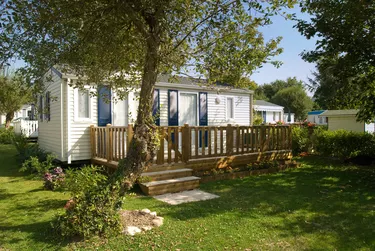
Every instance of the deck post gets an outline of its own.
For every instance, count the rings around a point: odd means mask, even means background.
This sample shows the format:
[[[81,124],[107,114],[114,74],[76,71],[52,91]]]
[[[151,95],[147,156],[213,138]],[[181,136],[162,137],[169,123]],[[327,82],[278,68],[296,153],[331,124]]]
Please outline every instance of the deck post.
[[[107,124],[106,127],[106,157],[108,163],[112,158],[112,131],[110,130],[111,124]]]
[[[262,124],[260,130],[260,152],[263,152],[265,147],[265,140],[266,134],[265,132],[266,128],[264,124]]]
[[[186,163],[190,158],[191,147],[190,140],[190,129],[188,124],[184,124],[184,127],[182,127],[182,161]]]
[[[231,156],[231,155],[233,151],[233,128],[231,124],[229,124],[227,125],[226,134],[226,150],[227,156]]]
[[[94,158],[96,155],[96,138],[95,127],[94,125],[90,125],[90,135],[91,151],[91,158]]]

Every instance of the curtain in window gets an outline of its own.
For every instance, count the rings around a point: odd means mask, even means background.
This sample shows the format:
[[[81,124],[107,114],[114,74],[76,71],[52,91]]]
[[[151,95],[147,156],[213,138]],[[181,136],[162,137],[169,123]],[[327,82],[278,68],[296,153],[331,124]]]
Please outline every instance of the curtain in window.
[[[78,93],[78,117],[83,118],[89,118],[89,91],[87,90],[82,90],[84,91],[79,90]]]

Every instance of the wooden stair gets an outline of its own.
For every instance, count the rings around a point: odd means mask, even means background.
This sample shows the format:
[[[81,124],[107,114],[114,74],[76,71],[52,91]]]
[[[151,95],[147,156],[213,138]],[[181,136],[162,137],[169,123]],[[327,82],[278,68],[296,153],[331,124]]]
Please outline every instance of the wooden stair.
[[[167,193],[172,193],[177,192],[194,189],[199,187],[199,177],[192,176],[192,169],[183,168],[175,169],[170,169],[166,168],[166,170],[158,170],[153,172],[149,171],[142,174],[141,177],[149,177],[150,181],[146,182],[143,182],[139,184],[142,191],[147,195],[159,195]]]

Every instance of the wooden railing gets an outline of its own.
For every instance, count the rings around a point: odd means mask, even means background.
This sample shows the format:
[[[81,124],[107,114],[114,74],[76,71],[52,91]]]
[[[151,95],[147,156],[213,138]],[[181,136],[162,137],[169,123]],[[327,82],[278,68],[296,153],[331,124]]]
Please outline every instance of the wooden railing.
[[[187,162],[191,159],[197,159],[213,157],[237,155],[258,152],[263,152],[275,150],[291,150],[291,126],[234,126],[230,125],[224,126],[162,126],[158,128],[160,143],[155,160],[155,163],[159,165],[169,163]],[[127,150],[133,135],[133,126],[121,127],[108,125],[105,127],[99,127],[91,126],[90,130],[92,146],[92,158],[101,158],[110,161],[117,161],[126,157]]]

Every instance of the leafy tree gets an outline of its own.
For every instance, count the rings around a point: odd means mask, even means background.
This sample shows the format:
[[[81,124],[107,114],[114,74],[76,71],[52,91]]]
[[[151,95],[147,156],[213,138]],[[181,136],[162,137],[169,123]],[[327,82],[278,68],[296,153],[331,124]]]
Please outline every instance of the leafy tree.
[[[286,88],[294,86],[299,86],[297,87],[303,88],[304,85],[302,81],[297,80],[296,77],[291,78],[290,76],[286,81],[284,80],[276,80],[270,83],[265,84],[258,87],[255,93],[257,97],[262,97],[267,101],[271,101],[275,94],[279,91]]]
[[[284,107],[284,111],[289,113],[294,111],[296,120],[304,120],[307,116],[307,112],[312,109],[312,103],[311,99],[307,95],[303,88],[301,88],[298,86],[292,86],[287,88],[286,88],[279,91],[273,96],[272,101],[273,102]]]
[[[84,83],[105,83],[120,92],[136,86],[141,87],[137,119],[134,129],[134,136],[126,158],[120,161],[118,168],[109,181],[109,187],[90,190],[79,203],[86,203],[81,208],[101,208],[100,212],[93,213],[97,218],[91,222],[98,222],[100,217],[109,218],[102,213],[111,211],[102,209],[119,205],[121,195],[132,185],[137,177],[151,164],[154,157],[158,139],[152,116],[152,97],[158,73],[186,73],[193,72],[202,77],[208,78],[210,83],[226,82],[238,87],[242,76],[249,75],[262,64],[282,52],[278,47],[281,37],[266,42],[257,28],[270,23],[270,16],[277,14],[285,7],[292,7],[296,0],[268,0],[261,4],[254,0],[233,1],[229,0],[217,1],[166,0],[108,1],[101,0],[73,1],[62,0],[50,1],[28,0],[4,0],[0,14],[3,31],[0,36],[2,47],[0,51],[0,63],[14,56],[23,58],[29,67],[22,69],[22,73],[26,74],[38,84],[46,69],[53,65],[59,64],[63,71],[76,73],[80,79],[74,85],[81,88]],[[111,228],[102,227],[99,231],[97,226],[88,225],[89,233],[104,232]],[[96,198],[108,198],[103,201]],[[279,63],[271,61],[275,66]],[[94,195],[101,192],[101,196]]]
[[[354,94],[361,92],[361,91],[358,85],[353,85],[350,83],[350,79],[341,79],[337,77],[336,72],[337,65],[334,60],[330,61],[327,60],[326,62],[318,63],[317,67],[317,71],[313,73],[313,78],[309,78],[310,83],[308,86],[310,91],[314,92],[314,100],[317,106],[321,109],[354,109],[359,107],[359,103]]]
[[[32,95],[31,96],[32,91],[29,87],[25,85],[20,76],[0,76],[0,114],[6,114],[6,122],[5,127],[9,129],[10,123],[14,117],[14,113],[21,109],[22,105],[24,105],[31,101]]]
[[[300,20],[297,25],[298,30],[309,39],[313,37],[318,37],[315,50],[304,52],[303,58],[310,62],[317,62],[322,63],[333,58],[337,58],[337,65],[333,74],[338,81],[342,81],[342,87],[340,91],[345,92],[351,92],[354,101],[358,102],[360,110],[357,116],[359,120],[366,121],[373,119],[375,116],[375,83],[375,62],[374,58],[375,50],[375,9],[375,1],[365,0],[305,0],[301,2],[302,10],[307,12],[313,16],[310,21]],[[361,91],[351,91],[358,88]],[[336,99],[341,100],[338,94]]]

